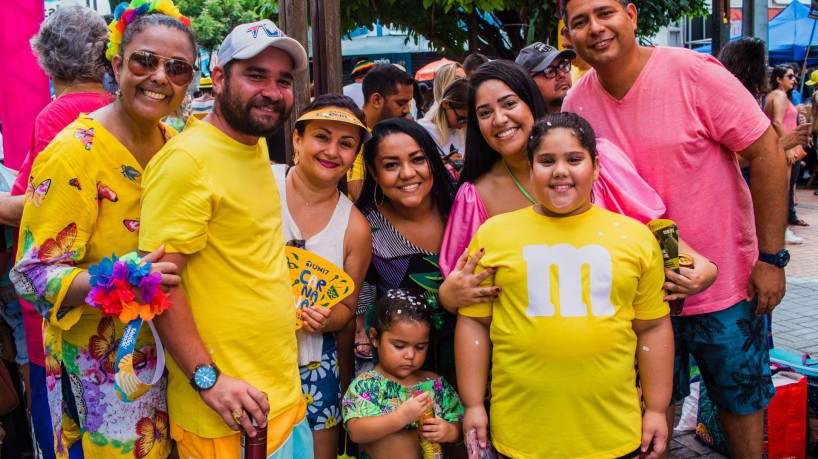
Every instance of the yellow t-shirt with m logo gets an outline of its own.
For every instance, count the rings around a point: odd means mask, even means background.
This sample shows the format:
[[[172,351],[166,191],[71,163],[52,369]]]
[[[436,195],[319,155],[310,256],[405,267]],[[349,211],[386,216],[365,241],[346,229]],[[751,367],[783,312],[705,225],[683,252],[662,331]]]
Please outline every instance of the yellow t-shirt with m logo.
[[[651,320],[668,315],[669,307],[663,300],[664,265],[658,244],[648,229],[636,220],[594,206],[586,213],[557,219],[540,215],[531,207],[491,218],[480,227],[469,247],[471,255],[482,247],[486,250],[478,269],[490,266],[498,268],[492,282],[503,289],[497,301],[459,309],[462,316],[491,317],[490,336],[493,344],[490,424],[492,439],[500,452],[514,458],[617,457],[636,451],[641,442],[641,409],[635,383],[636,336],[631,325],[632,319]]]

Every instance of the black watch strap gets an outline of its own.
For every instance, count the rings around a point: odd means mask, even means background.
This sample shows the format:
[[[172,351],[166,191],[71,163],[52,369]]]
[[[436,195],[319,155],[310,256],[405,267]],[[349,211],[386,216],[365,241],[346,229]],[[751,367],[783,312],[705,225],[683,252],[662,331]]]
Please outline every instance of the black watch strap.
[[[789,262],[790,258],[789,252],[785,249],[773,254],[760,252],[759,253],[758,260],[766,263],[771,264],[780,268],[786,267]]]

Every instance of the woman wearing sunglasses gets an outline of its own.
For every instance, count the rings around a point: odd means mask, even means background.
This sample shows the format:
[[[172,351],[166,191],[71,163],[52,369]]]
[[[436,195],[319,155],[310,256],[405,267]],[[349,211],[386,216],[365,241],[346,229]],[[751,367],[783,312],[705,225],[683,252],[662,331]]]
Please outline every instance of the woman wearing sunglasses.
[[[54,88],[55,98],[36,116],[30,148],[11,190],[11,197],[2,200],[7,210],[14,213],[3,222],[14,227],[16,241],[16,230],[19,226],[33,161],[46,147],[60,131],[76,119],[79,114],[92,112],[112,102],[115,96],[105,91],[102,81],[111,64],[102,57],[108,42],[108,31],[105,23],[95,10],[77,5],[63,4],[41,24],[39,32],[31,41],[31,45],[38,59],[38,63],[50,78]],[[37,443],[45,459],[54,458],[54,442],[47,394],[44,347],[42,333],[43,317],[28,303],[20,301],[25,329],[25,345],[21,348],[28,351],[29,363],[29,379],[26,386],[33,429]],[[15,304],[11,302],[5,305],[5,311],[9,313]],[[16,252],[16,243],[11,252],[5,255],[13,257]],[[8,265],[5,261],[1,264],[6,270]]]
[[[774,68],[770,76],[770,85],[771,91],[764,100],[764,110],[782,141],[782,146],[785,150],[787,163],[790,168],[788,211],[788,225],[793,226],[809,226],[809,224],[797,216],[794,203],[794,193],[795,185],[801,169],[801,160],[806,154],[802,144],[788,140],[793,139],[793,135],[787,135],[798,127],[798,111],[788,97],[796,86],[797,78],[791,66],[787,65],[781,65]],[[796,236],[788,226],[785,234],[785,241],[790,244],[803,244],[803,238]]]
[[[119,87],[113,103],[79,118],[59,133],[33,164],[22,221],[18,261],[11,276],[19,293],[45,318],[46,376],[57,457],[74,457],[79,443],[83,457],[113,457],[166,458],[171,453],[166,395],[167,380],[163,378],[139,397],[127,403],[120,400],[115,389],[117,351],[124,326],[117,316],[104,317],[100,310],[85,303],[91,289],[89,268],[114,254],[121,256],[137,250],[142,170],[175,132],[159,121],[177,109],[193,76],[196,43],[188,22],[168,0],[136,0],[130,5],[120,5],[109,28],[111,43],[107,52]],[[149,381],[156,366],[156,346],[149,333],[137,337],[131,361],[140,379]],[[165,288],[179,283],[174,264],[154,263],[151,270],[161,272]],[[162,248],[144,258],[155,261],[162,253]]]
[[[440,101],[433,106],[424,118],[418,123],[426,129],[437,143],[444,161],[453,165],[457,171],[462,165],[465,141],[465,130],[467,118],[467,101],[469,85],[466,79],[455,79],[443,90]]]

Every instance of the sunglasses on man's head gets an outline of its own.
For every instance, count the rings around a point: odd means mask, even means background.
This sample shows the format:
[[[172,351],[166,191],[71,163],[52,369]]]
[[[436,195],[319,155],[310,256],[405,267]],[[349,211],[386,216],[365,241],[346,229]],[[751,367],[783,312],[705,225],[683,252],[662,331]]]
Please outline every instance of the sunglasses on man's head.
[[[189,63],[181,59],[164,57],[148,51],[135,51],[125,58],[128,62],[128,68],[130,72],[139,77],[146,76],[154,73],[162,62],[164,62],[164,69],[168,79],[176,85],[181,86],[187,85],[194,79],[194,67]]]

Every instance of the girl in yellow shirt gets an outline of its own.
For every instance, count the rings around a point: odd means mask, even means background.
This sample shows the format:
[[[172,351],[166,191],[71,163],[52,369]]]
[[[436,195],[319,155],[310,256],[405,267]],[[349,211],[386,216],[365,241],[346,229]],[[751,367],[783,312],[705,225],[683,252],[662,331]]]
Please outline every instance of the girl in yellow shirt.
[[[537,204],[489,219],[479,229],[469,247],[470,254],[485,251],[477,270],[493,267],[497,271],[483,282],[503,288],[496,301],[460,308],[455,338],[458,385],[466,409],[463,424],[465,433],[476,430],[478,441],[485,444],[489,425],[494,445],[501,454],[518,459],[583,457],[588,458],[657,457],[663,452],[668,434],[664,413],[670,401],[674,350],[668,304],[663,300],[664,267],[659,246],[649,230],[637,221],[592,205],[591,189],[599,173],[593,130],[585,120],[570,112],[546,116],[534,124],[528,143],[529,159]],[[635,383],[634,354],[638,359],[646,408],[643,416]],[[484,401],[490,361],[492,376],[490,417],[485,411]]]

